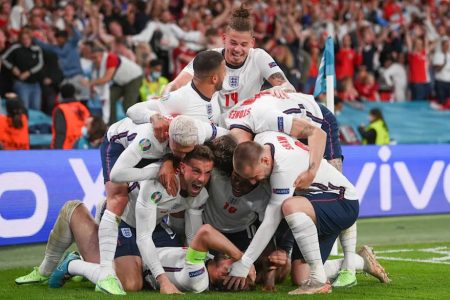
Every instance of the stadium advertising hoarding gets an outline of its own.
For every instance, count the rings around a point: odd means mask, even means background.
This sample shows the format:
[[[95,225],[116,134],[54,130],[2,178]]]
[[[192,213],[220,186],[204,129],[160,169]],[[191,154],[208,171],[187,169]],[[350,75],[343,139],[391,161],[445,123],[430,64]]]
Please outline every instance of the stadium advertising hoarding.
[[[94,150],[68,151],[43,150],[39,151],[0,151],[0,245],[42,242],[46,241],[60,209],[66,201],[76,199],[82,200],[93,213],[97,202],[104,197],[104,189],[99,152]],[[422,214],[439,213],[450,213],[450,145],[400,145],[383,147],[371,146],[354,146],[344,147],[344,173],[357,188],[360,198],[360,217]]]

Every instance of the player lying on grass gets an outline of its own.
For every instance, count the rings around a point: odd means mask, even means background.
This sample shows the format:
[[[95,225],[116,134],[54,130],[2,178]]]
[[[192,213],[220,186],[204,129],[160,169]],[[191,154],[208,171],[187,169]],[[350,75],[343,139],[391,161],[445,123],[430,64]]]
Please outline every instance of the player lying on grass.
[[[16,279],[16,284],[24,284],[49,283],[51,287],[61,287],[70,275],[78,274],[83,276],[95,284],[98,280],[100,271],[97,232],[98,226],[84,205],[79,201],[68,201],[60,211],[59,218],[54,227],[47,246],[44,260],[39,268],[35,268],[30,274]],[[221,234],[208,225],[202,225],[193,240],[189,248],[183,247],[157,247],[157,254],[164,266],[168,270],[168,274],[179,290],[184,291],[201,292],[207,290],[209,286],[214,287],[221,287],[224,279],[232,262],[237,260],[242,256],[242,252]],[[126,291],[137,291],[143,288],[144,275],[142,271],[142,262],[136,254],[137,248],[135,231],[132,229],[119,239],[124,243],[119,245],[117,251],[125,255],[116,258],[114,262],[116,271]],[[74,240],[84,261],[80,261],[80,255],[72,252],[67,254],[58,266],[57,265],[66,250]],[[207,257],[208,249],[214,249],[219,252],[226,254],[229,258],[220,255],[213,259]],[[147,274],[145,278],[151,284],[155,284],[156,280],[153,276]],[[66,233],[65,241],[55,235],[58,234],[62,235],[62,230]],[[253,282],[255,275],[254,270],[249,278],[249,282]],[[54,271],[49,280],[49,274]]]
[[[359,209],[355,188],[342,174],[324,160],[317,165],[317,173],[311,186],[310,191],[301,196],[292,197],[294,193],[294,182],[299,171],[308,169],[309,153],[304,145],[286,134],[274,132],[265,132],[255,136],[255,142],[247,142],[239,144],[234,153],[233,160],[234,170],[242,177],[253,183],[270,178],[272,193],[271,198],[265,212],[266,217],[263,221],[249,247],[240,261],[233,264],[227,283],[234,286],[243,284],[248,273],[248,268],[257,259],[275,231],[283,216],[289,225],[299,248],[311,270],[307,280],[291,293],[300,294],[326,293],[331,292],[331,286],[327,281],[319,246],[319,235],[321,240],[331,244],[329,249],[324,246],[323,256],[325,261],[334,242],[341,231],[349,227],[355,222],[358,215]]]
[[[118,228],[116,220],[121,216],[128,202],[127,183],[118,183],[111,180],[115,175],[112,170],[120,171],[121,176],[131,173],[135,176],[135,181],[148,178],[153,171],[151,168],[138,168],[137,165],[143,160],[158,160],[171,151],[175,157],[182,157],[193,149],[194,145],[202,143],[210,138],[214,138],[217,133],[216,127],[185,116],[178,116],[173,120],[169,129],[169,140],[161,143],[155,138],[153,130],[149,124],[137,125],[127,118],[113,124],[109,129],[101,147],[101,155],[107,202],[106,210],[99,226],[100,253],[101,267],[102,265],[101,279],[98,283],[100,288],[106,289],[105,285],[109,285],[111,281],[108,276],[116,276],[112,264],[118,233]]]

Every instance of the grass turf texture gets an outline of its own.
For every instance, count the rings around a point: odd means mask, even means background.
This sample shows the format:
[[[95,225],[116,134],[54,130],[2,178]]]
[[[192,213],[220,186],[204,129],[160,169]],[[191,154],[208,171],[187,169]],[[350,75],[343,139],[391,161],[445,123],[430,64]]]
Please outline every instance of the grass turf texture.
[[[438,215],[436,216],[402,217],[370,219],[363,219],[358,221],[358,245],[368,244],[373,246],[378,255],[389,259],[380,261],[390,274],[393,283],[387,285],[381,284],[375,279],[369,276],[357,275],[358,285],[350,289],[334,289],[332,294],[326,295],[303,296],[309,299],[340,299],[450,299],[450,215]],[[29,246],[0,247],[0,299],[110,299],[112,296],[95,293],[93,285],[88,282],[77,283],[69,282],[61,289],[50,289],[46,286],[31,285],[17,286],[14,282],[15,278],[26,274],[31,271],[32,266],[39,265],[45,249],[45,245],[33,245]],[[290,299],[297,296],[290,296],[286,293],[294,288],[288,279],[284,284],[278,285],[278,293],[264,293],[259,290],[250,292],[231,293],[221,292],[211,292],[200,294],[187,294],[183,296],[173,296],[161,295],[153,291],[147,291],[136,293],[129,293],[126,297],[130,299],[164,299],[180,298],[185,299]],[[443,257],[449,257],[443,263],[419,262],[413,260],[429,260]],[[412,260],[408,261],[390,260],[399,258]]]

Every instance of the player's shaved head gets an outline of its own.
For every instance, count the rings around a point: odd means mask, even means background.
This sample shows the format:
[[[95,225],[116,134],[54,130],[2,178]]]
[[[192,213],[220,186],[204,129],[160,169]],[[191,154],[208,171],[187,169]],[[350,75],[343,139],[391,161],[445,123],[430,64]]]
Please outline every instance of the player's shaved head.
[[[207,50],[201,52],[197,54],[193,61],[194,77],[201,79],[211,76],[216,73],[217,73],[221,65],[224,60],[222,54],[216,51]]]
[[[255,168],[259,163],[264,150],[262,146],[257,143],[253,141],[248,141],[243,143],[242,143],[237,146],[234,152],[233,159],[233,165],[234,169],[238,174],[242,174],[243,171],[248,168]]]

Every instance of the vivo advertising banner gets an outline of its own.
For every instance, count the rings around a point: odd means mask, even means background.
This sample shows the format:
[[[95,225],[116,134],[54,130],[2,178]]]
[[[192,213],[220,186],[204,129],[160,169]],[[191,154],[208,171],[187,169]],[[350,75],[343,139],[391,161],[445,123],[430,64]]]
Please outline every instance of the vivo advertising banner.
[[[61,208],[66,201],[76,199],[82,200],[93,213],[98,201],[104,197],[104,190],[99,151],[91,150],[71,151],[41,150],[39,151],[0,151],[0,245],[8,245],[26,243],[45,242]],[[396,146],[352,146],[344,147],[344,173],[357,188],[360,198],[360,217],[444,213],[450,213],[450,145],[400,145]]]

